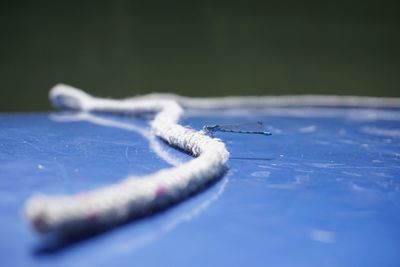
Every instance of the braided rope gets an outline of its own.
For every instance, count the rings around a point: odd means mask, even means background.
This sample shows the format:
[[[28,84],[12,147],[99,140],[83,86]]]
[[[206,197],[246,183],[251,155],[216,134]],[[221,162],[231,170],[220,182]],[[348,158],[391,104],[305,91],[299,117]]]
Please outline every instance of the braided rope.
[[[179,148],[197,157],[187,163],[143,177],[128,177],[119,183],[82,194],[70,196],[53,196],[41,195],[35,196],[28,200],[25,207],[26,216],[33,226],[39,232],[49,232],[79,228],[80,229],[90,228],[95,224],[117,224],[124,221],[128,218],[152,209],[160,205],[168,205],[186,196],[220,175],[226,169],[229,153],[222,142],[207,135],[203,132],[197,132],[177,124],[183,112],[181,106],[199,109],[250,107],[261,107],[310,106],[314,105],[327,106],[387,107],[400,107],[400,100],[396,98],[390,98],[327,96],[241,97],[209,98],[200,99],[183,97],[170,94],[154,94],[122,100],[118,100],[95,98],[77,89],[64,85],[57,85],[50,91],[50,97],[54,105],[64,109],[68,109],[84,111],[101,111],[136,114],[146,112],[156,113],[150,124],[155,135],[161,138],[171,145]]]
[[[159,171],[154,174],[142,177],[128,177],[120,183],[85,193],[71,196],[51,196],[41,195],[35,196],[28,200],[25,207],[25,213],[35,230],[43,233],[48,232],[90,228],[94,225],[113,225],[123,222],[129,217],[141,214],[161,205],[167,205],[183,198],[206,184],[213,179],[221,175],[225,169],[229,157],[229,153],[222,142],[212,138],[201,132],[197,132],[177,124],[183,109],[173,100],[142,99],[138,100],[120,101],[94,98],[79,90],[65,85],[58,85],[51,90],[50,97],[54,104],[63,108],[85,111],[105,111],[131,113],[152,112],[157,113],[151,123],[151,127],[155,134],[171,145],[179,148],[191,154],[197,158],[185,164],[169,169]]]

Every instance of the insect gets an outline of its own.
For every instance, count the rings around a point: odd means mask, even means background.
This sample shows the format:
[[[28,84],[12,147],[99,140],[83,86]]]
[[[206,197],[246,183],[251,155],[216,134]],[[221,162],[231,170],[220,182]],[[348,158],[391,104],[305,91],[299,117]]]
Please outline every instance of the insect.
[[[235,133],[250,134],[254,134],[267,135],[267,136],[271,135],[271,132],[265,130],[264,127],[263,123],[259,121],[255,122],[249,123],[236,124],[228,125],[218,124],[210,125],[206,125],[203,127],[203,131],[207,134],[212,136],[214,132],[222,132]]]

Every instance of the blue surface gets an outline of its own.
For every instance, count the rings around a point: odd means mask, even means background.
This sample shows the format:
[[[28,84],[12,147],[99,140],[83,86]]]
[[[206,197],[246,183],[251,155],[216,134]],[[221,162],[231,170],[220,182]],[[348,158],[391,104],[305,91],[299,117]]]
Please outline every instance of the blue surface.
[[[236,123],[261,120],[273,134],[271,137],[221,133],[216,135],[225,141],[231,153],[230,169],[227,175],[204,191],[162,213],[133,222],[53,251],[44,252],[39,249],[46,246],[47,240],[39,237],[30,230],[23,218],[22,209],[24,201],[34,193],[71,193],[94,188],[115,182],[129,174],[144,175],[170,166],[143,136],[125,125],[134,125],[146,132],[147,127],[144,119],[113,116],[95,115],[88,121],[70,121],[75,115],[58,113],[48,114],[4,114],[0,116],[0,252],[3,266],[166,266],[308,266],[400,266],[400,110],[393,109],[319,108],[290,108],[255,110],[242,110],[236,114],[213,112],[219,116],[189,112],[183,123],[199,129],[205,124],[220,123]],[[187,161],[191,158],[156,139],[156,145],[162,146],[163,153],[177,161]],[[101,118],[103,126],[92,118]],[[111,121],[121,124],[104,126]]]

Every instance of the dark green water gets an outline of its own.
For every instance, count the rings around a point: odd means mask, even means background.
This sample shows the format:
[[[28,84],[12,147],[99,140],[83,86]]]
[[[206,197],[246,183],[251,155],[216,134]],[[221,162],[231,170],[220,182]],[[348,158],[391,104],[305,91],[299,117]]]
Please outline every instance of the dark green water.
[[[82,88],[93,94],[104,96],[121,97],[152,92],[171,92],[192,96],[283,94],[333,94],[387,96],[400,96],[400,9],[396,1],[317,1],[313,2],[295,1],[152,1],[140,2],[116,0],[112,1],[12,1],[0,3],[0,110],[5,111],[50,109],[46,93],[54,83],[63,82]]]

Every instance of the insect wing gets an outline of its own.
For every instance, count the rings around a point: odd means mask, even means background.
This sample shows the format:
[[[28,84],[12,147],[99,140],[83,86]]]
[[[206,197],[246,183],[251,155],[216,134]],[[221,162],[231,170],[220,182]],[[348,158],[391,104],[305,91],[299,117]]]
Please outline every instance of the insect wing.
[[[243,132],[261,132],[265,131],[265,130],[262,123],[260,122],[252,122],[248,123],[236,124],[228,125],[230,124],[223,125],[219,125],[220,130],[224,131]]]

